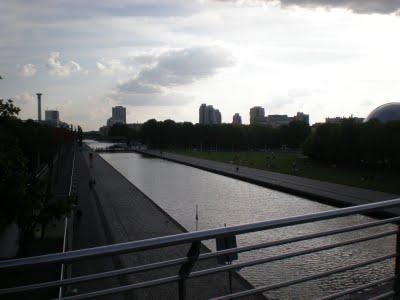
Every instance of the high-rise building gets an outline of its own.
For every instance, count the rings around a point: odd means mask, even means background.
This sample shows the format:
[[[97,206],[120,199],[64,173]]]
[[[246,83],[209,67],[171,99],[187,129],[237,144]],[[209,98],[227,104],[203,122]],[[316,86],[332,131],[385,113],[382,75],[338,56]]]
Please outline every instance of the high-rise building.
[[[199,124],[221,124],[222,120],[221,112],[217,109],[213,109],[215,108],[211,105],[202,104],[199,109]]]
[[[288,125],[294,118],[287,115],[280,115],[274,114],[276,115],[268,115],[266,118],[266,124],[271,126],[274,127],[279,127],[283,125]]]
[[[304,112],[297,112],[296,116],[293,118],[298,121],[302,121],[309,125],[309,115],[307,114],[302,113]]]
[[[266,122],[265,111],[263,107],[257,106],[256,107],[252,107],[250,110],[250,124],[265,124]]]
[[[205,104],[201,104],[201,105],[199,109],[199,124],[206,124],[206,115],[207,105]]]
[[[222,117],[220,112],[217,108],[214,112],[214,124],[221,124],[222,122]]]
[[[235,113],[235,115],[233,117],[232,124],[236,124],[238,125],[242,124],[242,119],[239,113]]]
[[[116,106],[112,108],[112,118],[115,120],[121,120],[125,125],[126,121],[126,108],[122,106]]]
[[[107,120],[107,126],[112,126],[117,123],[126,124],[126,108],[122,106],[116,106],[112,108],[112,117]]]
[[[45,121],[48,122],[56,123],[59,122],[59,111],[57,110],[46,110],[45,113]]]
[[[58,110],[45,110],[45,122],[49,125],[56,127],[69,128],[69,124],[66,123],[61,121],[60,119],[60,115]]]

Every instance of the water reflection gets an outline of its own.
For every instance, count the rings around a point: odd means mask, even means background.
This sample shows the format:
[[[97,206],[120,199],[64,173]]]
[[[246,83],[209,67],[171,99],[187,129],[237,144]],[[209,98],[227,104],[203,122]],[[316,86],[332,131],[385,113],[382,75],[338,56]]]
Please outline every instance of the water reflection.
[[[195,206],[199,207],[199,229],[204,229],[233,225],[255,222],[333,209],[333,207],[238,180],[156,158],[150,158],[131,153],[101,154],[106,160],[186,228],[191,231],[195,230]],[[256,286],[276,283],[358,262],[394,252],[394,237],[391,236],[375,240],[281,261],[270,263],[241,270],[242,275]],[[314,281],[267,293],[271,299],[310,299],[365,283],[388,276],[393,272],[393,261],[382,263],[328,277]],[[239,246],[286,238],[302,234],[321,231],[370,221],[373,219],[360,215],[336,219],[253,233],[238,237]],[[240,254],[240,260],[244,261],[314,247],[393,229],[392,224],[361,231],[343,234]],[[214,248],[214,242],[207,242],[209,248]]]

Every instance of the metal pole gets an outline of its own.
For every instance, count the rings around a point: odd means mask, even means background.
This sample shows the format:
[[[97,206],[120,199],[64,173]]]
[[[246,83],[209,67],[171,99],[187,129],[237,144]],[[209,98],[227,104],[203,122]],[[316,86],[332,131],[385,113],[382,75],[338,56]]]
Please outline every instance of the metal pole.
[[[399,231],[396,235],[396,253],[397,255],[395,259],[395,274],[396,278],[394,280],[394,288],[395,294],[394,299],[399,300],[400,300],[400,259],[399,255],[400,251],[400,234]],[[397,223],[397,226],[399,230],[400,228],[400,223]]]
[[[198,231],[198,205],[196,205],[196,217],[195,215],[196,223],[196,231]]]
[[[186,283],[185,285],[186,281],[185,278],[181,278],[178,283],[179,287],[179,300],[185,300],[186,298]]]

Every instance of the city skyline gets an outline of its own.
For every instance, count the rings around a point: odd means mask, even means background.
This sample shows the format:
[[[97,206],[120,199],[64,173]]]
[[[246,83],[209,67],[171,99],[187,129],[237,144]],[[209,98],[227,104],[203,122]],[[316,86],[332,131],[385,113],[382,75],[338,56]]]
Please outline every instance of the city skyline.
[[[198,116],[194,108],[205,102],[211,102],[227,117],[239,112],[245,124],[249,123],[248,108],[256,104],[268,108],[268,114],[280,114],[295,115],[299,110],[311,114],[310,124],[324,121],[326,117],[357,115],[364,118],[374,108],[384,103],[400,101],[400,86],[398,76],[400,43],[395,37],[400,27],[399,5],[386,1],[370,5],[360,1],[343,1],[336,3],[329,1],[246,1],[144,1],[122,2],[111,9],[102,0],[94,7],[70,1],[59,3],[42,0],[40,5],[19,1],[3,1],[0,5],[0,35],[6,47],[0,48],[1,98],[13,98],[22,109],[20,117],[36,119],[36,91],[46,95],[46,105],[59,108],[66,122],[80,125],[86,130],[96,129],[102,125],[112,107],[120,105],[128,107],[127,119],[133,122],[143,122],[152,118],[163,120],[171,118],[196,123]]]

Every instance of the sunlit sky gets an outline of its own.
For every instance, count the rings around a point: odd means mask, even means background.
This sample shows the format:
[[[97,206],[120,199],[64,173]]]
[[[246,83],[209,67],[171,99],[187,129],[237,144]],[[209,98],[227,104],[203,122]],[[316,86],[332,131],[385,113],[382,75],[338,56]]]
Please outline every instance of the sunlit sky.
[[[0,76],[0,98],[12,98],[22,109],[21,118],[36,118],[36,92],[43,92],[42,109],[59,109],[62,121],[79,124],[86,130],[98,129],[111,116],[111,106],[122,105],[127,106],[127,119],[128,123],[143,122],[151,118],[198,122],[198,107],[202,103],[212,104],[222,112],[222,122],[230,123],[235,112],[241,113],[244,123],[248,123],[250,106],[263,106],[268,114],[283,114],[294,115],[298,110],[310,114],[311,123],[323,121],[327,117],[355,115],[364,118],[374,107],[387,102],[400,101],[400,13],[400,0],[250,0],[246,1],[178,0],[63,1],[41,0],[36,1],[2,0],[0,4]]]

